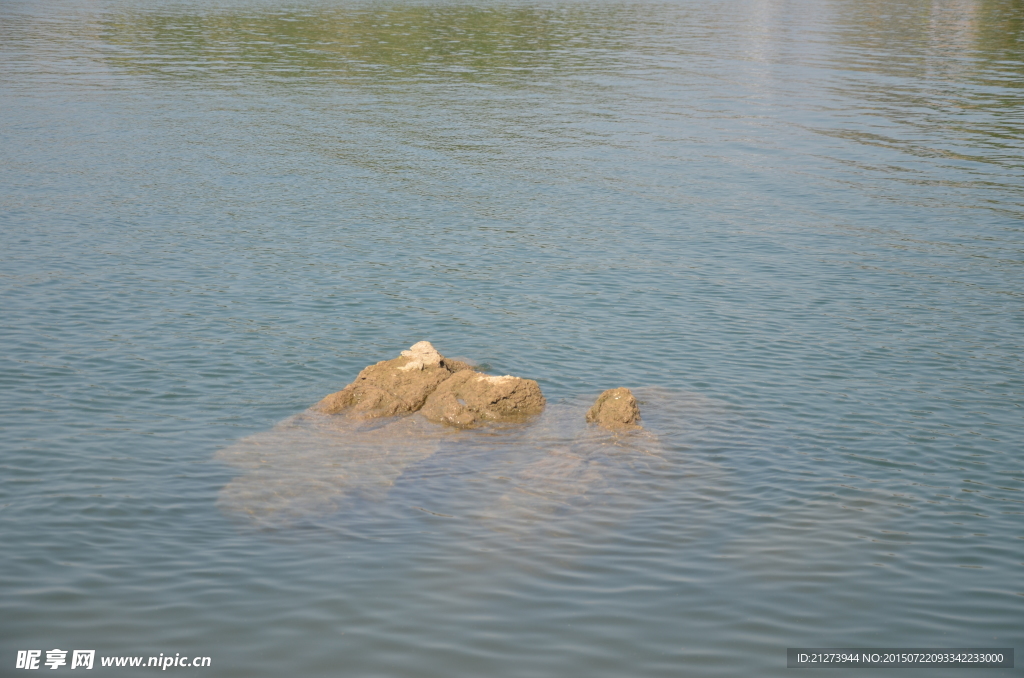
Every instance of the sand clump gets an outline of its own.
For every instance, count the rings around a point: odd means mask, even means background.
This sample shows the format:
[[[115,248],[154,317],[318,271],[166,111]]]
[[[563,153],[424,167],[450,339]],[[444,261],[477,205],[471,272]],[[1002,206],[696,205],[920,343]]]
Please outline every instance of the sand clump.
[[[476,371],[468,363],[445,358],[428,341],[421,341],[402,353],[398,358],[379,362],[362,370],[354,381],[343,389],[324,398],[312,408],[315,412],[326,414],[347,413],[362,418],[399,416],[421,411],[428,420],[460,427],[471,427],[487,421],[516,421],[541,412],[546,404],[537,381],[511,376],[489,376]]]
[[[612,430],[640,429],[640,410],[636,399],[628,388],[617,388],[604,391],[586,414],[586,422],[595,423],[604,428]]]
[[[427,399],[421,411],[428,420],[460,427],[471,427],[487,421],[517,421],[531,415],[539,414],[544,408],[546,402],[537,381],[511,376],[491,376],[473,371],[460,371],[441,384]]]
[[[394,359],[382,361],[363,369],[353,382],[340,391],[327,396],[311,408],[316,413],[331,415],[344,412],[360,419],[401,416],[419,412],[429,421],[461,428],[471,428],[490,422],[521,422],[544,411],[546,401],[537,381],[508,375],[494,376],[477,372],[469,363],[445,358],[428,341],[420,341]],[[640,410],[636,399],[627,387],[604,391],[586,414],[586,421],[612,431],[640,429]]]
[[[402,353],[398,358],[379,362],[363,369],[353,382],[340,391],[329,395],[312,407],[315,411],[325,414],[334,414],[344,411],[362,417],[376,417],[399,416],[418,411],[426,401],[428,396],[442,383],[458,372],[471,369],[467,363],[445,359],[428,341],[421,341]]]

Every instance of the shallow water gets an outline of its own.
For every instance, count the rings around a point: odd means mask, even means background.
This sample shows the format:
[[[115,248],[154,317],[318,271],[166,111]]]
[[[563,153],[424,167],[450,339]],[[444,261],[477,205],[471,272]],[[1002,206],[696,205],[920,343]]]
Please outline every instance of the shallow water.
[[[341,415],[331,416],[309,411],[287,418],[268,431],[257,433],[218,451],[216,459],[246,471],[222,488],[218,502],[221,509],[253,527],[289,528],[302,523],[333,521],[342,513],[352,529],[354,515],[379,508],[372,504],[402,502],[416,496],[438,510],[456,497],[461,501],[457,516],[413,506],[434,515],[489,520],[495,529],[508,529],[507,524],[542,525],[550,531],[558,513],[571,525],[579,520],[573,505],[596,505],[616,494],[635,502],[645,502],[653,470],[692,466],[694,461],[662,450],[661,437],[680,442],[690,429],[702,428],[719,407],[695,395],[674,394],[658,389],[636,389],[648,410],[642,430],[614,432],[584,423],[588,403],[581,401],[553,405],[526,423],[491,424],[466,430],[431,423],[420,415],[372,420]]]
[[[96,649],[98,655],[210,655],[213,667],[189,672],[221,676],[720,676],[784,674],[786,646],[1023,646],[1024,334],[1024,6],[1017,0],[383,3],[74,0],[58,4],[11,0],[0,4],[0,579],[0,665],[9,670],[19,649]],[[301,414],[359,371],[423,339],[492,371],[538,379],[550,409],[525,427],[456,432],[411,419],[354,427]],[[623,385],[642,395],[645,433],[614,437],[585,427],[581,414],[601,390]]]

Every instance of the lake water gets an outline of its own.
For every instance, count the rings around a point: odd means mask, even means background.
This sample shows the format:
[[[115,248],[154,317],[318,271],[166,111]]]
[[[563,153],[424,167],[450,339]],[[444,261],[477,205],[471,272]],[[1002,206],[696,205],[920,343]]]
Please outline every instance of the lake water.
[[[0,673],[13,672],[17,650],[96,649],[96,675],[152,675],[153,669],[101,668],[100,656],[211,656],[212,667],[170,671],[205,676],[501,677],[784,676],[787,647],[1024,647],[1024,4],[1019,0],[804,0],[636,2],[418,2],[2,0],[0,13]],[[549,401],[545,415],[524,426],[456,432],[411,419],[360,426],[301,413],[362,369],[424,339],[491,372],[537,378]],[[644,432],[614,437],[584,425],[583,411],[604,388],[631,386],[642,400]],[[882,671],[871,675],[965,676],[969,669]]]

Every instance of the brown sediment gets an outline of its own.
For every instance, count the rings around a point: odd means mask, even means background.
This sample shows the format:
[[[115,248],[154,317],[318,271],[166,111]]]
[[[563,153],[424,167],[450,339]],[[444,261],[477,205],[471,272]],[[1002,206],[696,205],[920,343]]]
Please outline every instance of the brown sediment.
[[[442,383],[455,373],[471,369],[469,365],[460,361],[445,359],[429,342],[421,341],[402,353],[398,358],[379,362],[362,370],[353,382],[340,391],[327,396],[312,407],[315,411],[326,414],[335,414],[345,410],[362,417],[382,417],[409,414],[420,409],[430,394]]]
[[[460,427],[471,427],[489,421],[516,421],[541,412],[546,402],[537,381],[511,376],[491,376],[469,370],[458,372],[438,386],[427,398],[421,412],[428,420]]]
[[[220,490],[218,505],[226,514],[257,527],[277,529],[324,517],[349,506],[361,511],[362,501],[383,502],[401,477],[413,484],[440,469],[451,469],[450,482],[474,484],[467,496],[483,501],[465,514],[487,520],[488,528],[524,537],[528,534],[554,534],[571,527],[579,511],[601,510],[617,515],[638,496],[634,483],[653,476],[646,471],[671,462],[651,429],[618,435],[584,424],[585,403],[548,403],[528,426],[496,426],[471,436],[452,425],[441,425],[418,415],[368,421],[361,417],[325,415],[310,410],[290,417],[268,430],[243,439],[218,452],[216,458],[243,471]],[[697,396],[645,388],[642,397],[653,402],[650,425],[658,430],[669,421],[675,436],[695,428],[679,422],[721,415],[715,402]],[[487,375],[465,370],[450,377],[465,380]],[[423,511],[445,506],[444,497],[436,495]],[[515,378],[491,378],[487,381],[513,383]],[[418,470],[417,466],[440,453],[437,458]]]
[[[449,358],[444,358],[443,361],[444,366],[448,368],[453,374],[457,372],[475,369],[473,365],[467,362]]]
[[[303,412],[281,422],[270,430],[244,438],[219,451],[215,458],[245,471],[221,489],[217,503],[226,513],[266,528],[284,527],[309,517],[332,514],[345,501],[355,498],[381,501],[406,468],[435,454],[450,431],[415,417],[400,417],[382,424],[345,416],[327,416],[313,412]]]
[[[608,389],[601,394],[586,415],[586,422],[595,423],[604,428],[614,430],[635,429],[639,428],[640,412],[638,404],[631,391],[627,388]]]

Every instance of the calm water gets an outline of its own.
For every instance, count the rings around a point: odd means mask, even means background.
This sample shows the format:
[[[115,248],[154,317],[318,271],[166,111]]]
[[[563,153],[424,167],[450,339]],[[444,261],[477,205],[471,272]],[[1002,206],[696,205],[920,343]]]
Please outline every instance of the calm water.
[[[0,674],[12,673],[17,649],[95,649],[98,655],[210,655],[213,667],[171,671],[205,676],[510,677],[784,676],[786,646],[1024,646],[1024,4],[1019,0],[847,0],[518,3],[0,0]],[[493,371],[537,378],[549,399],[549,412],[527,427],[456,433],[411,420],[361,428],[296,415],[359,371],[422,339]],[[642,398],[646,432],[616,439],[581,424],[588,400],[614,386],[632,386]],[[940,669],[891,675],[964,676],[968,671]]]

